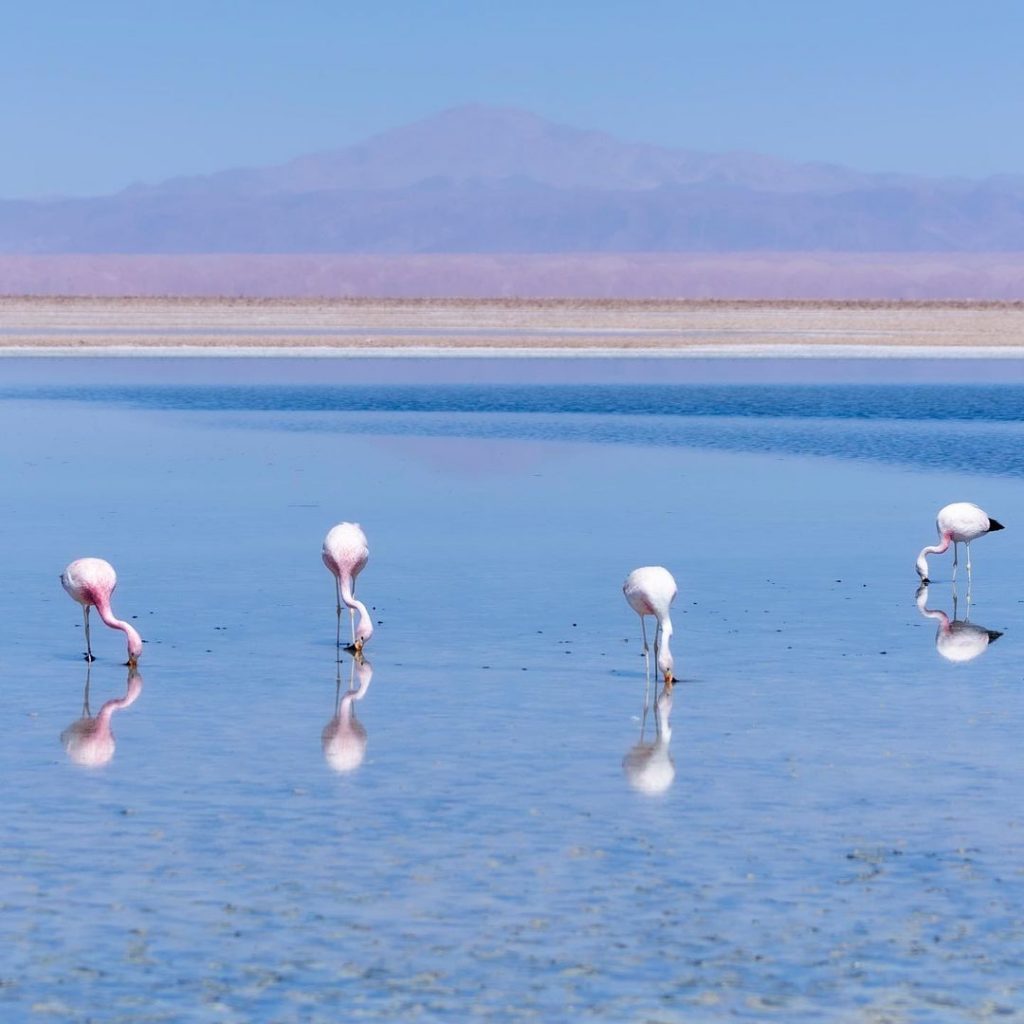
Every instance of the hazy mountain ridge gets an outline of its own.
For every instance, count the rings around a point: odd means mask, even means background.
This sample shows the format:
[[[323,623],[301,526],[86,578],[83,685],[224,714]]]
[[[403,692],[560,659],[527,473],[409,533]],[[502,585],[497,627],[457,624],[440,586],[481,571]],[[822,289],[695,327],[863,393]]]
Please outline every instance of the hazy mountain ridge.
[[[691,252],[756,250],[913,251],[1024,251],[1024,178],[1006,175],[977,181],[866,173],[823,163],[797,163],[751,154],[707,154],[618,141],[603,133],[556,125],[529,113],[475,106],[458,108],[339,150],[300,157],[280,166],[230,170],[207,176],[176,178],[98,198],[0,202],[0,252],[252,253]]]

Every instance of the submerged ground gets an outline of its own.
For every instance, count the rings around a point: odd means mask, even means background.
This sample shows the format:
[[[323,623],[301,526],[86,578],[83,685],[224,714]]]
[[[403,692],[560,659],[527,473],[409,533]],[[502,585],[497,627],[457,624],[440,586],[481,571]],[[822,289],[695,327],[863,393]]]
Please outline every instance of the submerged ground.
[[[1024,943],[1020,731],[1024,702],[1017,639],[1022,620],[1024,397],[1014,367],[901,367],[899,377],[928,383],[837,386],[835,368],[569,365],[544,372],[511,364],[466,384],[459,364],[235,362],[6,360],[0,419],[5,565],[2,613],[4,840],[0,850],[0,1016],[10,1020],[211,1020],[936,1021],[1024,1018]],[[639,625],[619,591],[629,569],[660,562],[677,574],[676,686],[660,743],[647,713]],[[324,532],[342,518],[363,523],[372,555],[358,588],[379,623],[361,670],[335,651],[334,587],[318,556]],[[110,558],[121,576],[114,607],[147,638],[139,680],[129,680],[120,634],[94,628],[98,660],[87,675],[79,614],[56,580],[68,560],[88,553]],[[1008,528],[975,544],[973,591],[951,587],[948,560],[936,560],[929,594],[917,595],[913,557],[934,535],[934,511],[949,500],[976,500]],[[134,689],[132,704],[112,711],[114,754],[102,768],[76,765],[67,729],[82,717],[86,682],[91,714]],[[951,663],[939,611],[985,629],[971,660]]]

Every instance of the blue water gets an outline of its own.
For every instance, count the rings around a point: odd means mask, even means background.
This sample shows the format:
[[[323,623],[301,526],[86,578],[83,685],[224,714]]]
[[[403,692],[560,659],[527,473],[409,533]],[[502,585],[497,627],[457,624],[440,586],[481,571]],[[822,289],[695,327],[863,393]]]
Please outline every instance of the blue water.
[[[1022,621],[1018,387],[945,383],[897,386],[683,384],[457,383],[434,365],[421,388],[304,380],[289,360],[260,368],[256,384],[234,363],[141,372],[133,362],[0,368],[0,463],[5,544],[0,653],[7,737],[0,750],[6,816],[0,859],[0,1020],[759,1021],[950,1021],[1024,1018],[1024,945],[1020,731],[1024,701],[1016,638]],[[102,768],[77,765],[60,738],[83,714],[82,618],[56,581],[64,563],[87,553],[109,558],[121,576],[114,607],[145,636],[141,691],[111,718],[116,749]],[[919,610],[912,559],[934,536],[934,510],[949,500],[977,500],[1008,528],[975,544],[972,590],[939,558],[922,607],[1004,634],[964,663],[949,662],[940,622]],[[619,589],[630,568],[665,563],[679,579],[670,735],[657,742],[637,623]],[[336,659],[333,583],[318,558],[323,534],[343,517],[364,524],[372,555],[358,586],[377,623],[360,683],[348,654]],[[128,688],[121,635],[94,627],[89,712]],[[359,725],[343,731],[336,711],[343,694]]]

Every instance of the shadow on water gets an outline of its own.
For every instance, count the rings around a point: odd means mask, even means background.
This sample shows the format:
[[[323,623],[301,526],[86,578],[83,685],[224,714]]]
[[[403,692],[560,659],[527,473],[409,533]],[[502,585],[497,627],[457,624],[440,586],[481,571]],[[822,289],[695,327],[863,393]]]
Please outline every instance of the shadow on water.
[[[958,618],[959,599],[955,584],[952,589],[952,620],[943,610],[929,608],[929,586],[921,583],[916,594],[916,604],[922,616],[938,622],[935,638],[936,651],[945,660],[955,663],[965,663],[973,660],[985,652],[985,650],[1004,634],[970,622],[971,604],[971,591],[967,590],[965,615],[963,619]]]
[[[110,762],[115,754],[116,743],[112,728],[112,719],[115,712],[128,707],[137,700],[143,690],[143,678],[135,667],[129,668],[124,696],[107,700],[94,717],[90,710],[91,664],[87,669],[84,689],[82,715],[61,733],[61,741],[70,760],[77,765],[85,767],[100,767]]]

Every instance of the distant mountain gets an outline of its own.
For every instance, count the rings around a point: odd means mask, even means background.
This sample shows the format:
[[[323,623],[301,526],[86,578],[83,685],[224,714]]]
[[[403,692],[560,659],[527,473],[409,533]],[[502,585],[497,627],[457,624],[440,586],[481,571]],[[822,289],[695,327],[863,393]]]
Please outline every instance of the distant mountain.
[[[0,201],[0,253],[475,253],[814,251],[879,252],[1024,251],[1024,177],[1004,176],[978,181],[864,173],[824,163],[796,163],[742,152],[718,155],[619,142],[607,134],[557,125],[522,111],[468,105],[339,150],[301,157],[275,167],[242,169],[134,186],[111,196],[54,201]]]

